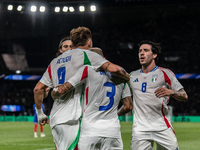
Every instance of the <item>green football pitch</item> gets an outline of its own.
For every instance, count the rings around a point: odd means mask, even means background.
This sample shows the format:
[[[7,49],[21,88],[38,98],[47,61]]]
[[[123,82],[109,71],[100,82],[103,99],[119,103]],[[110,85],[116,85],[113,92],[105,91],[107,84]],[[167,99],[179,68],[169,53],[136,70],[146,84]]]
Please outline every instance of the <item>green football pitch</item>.
[[[47,136],[42,138],[41,137],[35,138],[33,136],[33,123],[31,122],[0,122],[0,150],[51,150],[55,149],[51,132],[49,125],[45,125],[44,128],[44,132]],[[177,122],[172,124],[175,130],[177,137],[179,145],[180,150],[199,150],[200,148],[200,123]],[[130,150],[130,143],[131,137],[132,123],[121,122],[121,127],[122,137],[124,145],[124,150]],[[38,136],[39,134],[39,126],[38,128]]]

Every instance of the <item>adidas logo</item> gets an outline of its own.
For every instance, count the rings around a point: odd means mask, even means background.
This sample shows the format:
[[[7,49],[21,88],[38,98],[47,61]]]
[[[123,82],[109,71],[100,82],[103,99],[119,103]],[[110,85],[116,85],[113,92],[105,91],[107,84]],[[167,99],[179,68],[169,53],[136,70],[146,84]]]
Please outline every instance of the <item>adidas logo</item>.
[[[138,78],[137,78],[132,82],[139,82]]]

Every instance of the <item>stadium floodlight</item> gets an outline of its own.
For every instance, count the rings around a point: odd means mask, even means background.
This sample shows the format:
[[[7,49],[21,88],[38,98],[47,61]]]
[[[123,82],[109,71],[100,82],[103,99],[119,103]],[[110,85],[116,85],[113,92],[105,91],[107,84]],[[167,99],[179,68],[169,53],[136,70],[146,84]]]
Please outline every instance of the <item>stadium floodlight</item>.
[[[23,7],[20,5],[18,5],[17,10],[17,11],[21,11]]]
[[[79,10],[80,12],[84,12],[85,11],[85,7],[83,6],[79,6]]]
[[[21,70],[16,70],[16,74],[20,74],[21,72]]]
[[[8,5],[7,9],[10,11],[13,10],[13,5]]]
[[[96,6],[95,5],[91,5],[90,8],[91,11],[96,11]]]
[[[60,7],[55,7],[54,11],[57,13],[60,12]]]
[[[72,12],[76,11],[75,10],[74,7],[69,7],[69,11]]]
[[[36,12],[37,8],[37,7],[33,5],[32,7],[31,5],[31,10],[32,12]]]
[[[45,12],[45,6],[40,6],[40,12]]]
[[[67,12],[68,11],[68,7],[66,6],[63,7],[63,12]]]

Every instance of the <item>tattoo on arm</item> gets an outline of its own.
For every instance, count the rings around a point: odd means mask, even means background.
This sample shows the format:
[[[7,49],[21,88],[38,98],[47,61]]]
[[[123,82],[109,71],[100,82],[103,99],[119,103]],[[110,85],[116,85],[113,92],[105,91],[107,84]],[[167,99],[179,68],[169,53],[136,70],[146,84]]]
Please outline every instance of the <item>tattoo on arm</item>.
[[[133,109],[133,103],[131,97],[127,97],[121,100],[123,104],[123,106],[119,109],[118,114],[119,116],[124,115]]]
[[[121,67],[121,69],[124,75],[126,75],[127,72]]]
[[[185,91],[183,90],[185,89],[182,89],[178,91],[174,91],[174,94],[171,96],[177,100],[181,101],[185,101],[189,98],[188,97]]]
[[[108,63],[105,69],[106,72],[107,70],[107,69],[110,64],[111,63]]]
[[[73,86],[68,82],[66,82],[65,84],[64,82],[65,92],[68,92],[72,90],[73,88]]]
[[[67,93],[73,89],[74,87],[68,82],[65,83],[59,86],[59,93]]]

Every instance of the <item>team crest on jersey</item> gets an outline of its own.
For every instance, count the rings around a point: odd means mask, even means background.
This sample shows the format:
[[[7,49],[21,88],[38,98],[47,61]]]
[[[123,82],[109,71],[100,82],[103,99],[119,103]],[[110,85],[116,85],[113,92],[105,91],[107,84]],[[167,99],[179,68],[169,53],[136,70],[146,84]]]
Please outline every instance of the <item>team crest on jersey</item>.
[[[158,77],[157,73],[156,75],[155,73],[152,77],[152,82],[156,82],[156,81]]]

